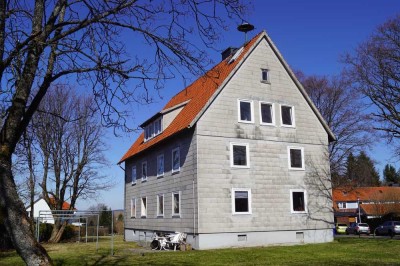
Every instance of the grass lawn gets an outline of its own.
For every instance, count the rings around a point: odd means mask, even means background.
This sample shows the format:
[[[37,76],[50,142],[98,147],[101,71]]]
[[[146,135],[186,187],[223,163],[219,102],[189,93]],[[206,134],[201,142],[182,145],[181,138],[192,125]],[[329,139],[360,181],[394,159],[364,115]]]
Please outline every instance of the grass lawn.
[[[115,255],[111,256],[109,239],[102,239],[99,244],[99,249],[96,253],[96,243],[79,243],[45,244],[44,246],[57,265],[173,265],[400,265],[400,240],[387,238],[372,239],[366,238],[340,238],[331,243],[288,246],[225,249],[221,250],[175,252],[171,251],[143,251],[133,243],[124,242],[120,236],[115,238],[114,249]],[[25,265],[15,252],[0,252],[0,265]]]

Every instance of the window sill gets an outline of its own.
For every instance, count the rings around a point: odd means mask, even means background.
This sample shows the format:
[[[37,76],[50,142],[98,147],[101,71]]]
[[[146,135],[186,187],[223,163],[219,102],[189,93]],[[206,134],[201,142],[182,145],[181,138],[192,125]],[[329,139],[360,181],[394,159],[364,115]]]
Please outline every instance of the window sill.
[[[250,215],[253,213],[249,212],[235,212],[231,214],[235,216],[238,215]]]
[[[267,84],[271,84],[272,83],[268,80],[260,80],[261,83]]]
[[[289,168],[290,171],[305,171],[305,168]]]
[[[296,126],[295,125],[291,125],[281,124],[281,127],[288,128],[296,128]]]
[[[164,215],[157,215],[158,220],[159,219],[164,218]]]
[[[147,182],[147,179],[143,179],[142,178],[141,183]]]
[[[176,214],[172,215],[172,218],[181,218],[181,215],[179,214]]]
[[[238,120],[239,123],[250,124],[254,124],[254,121],[240,120]]]
[[[136,217],[131,216],[130,218],[132,219],[136,219]]]
[[[251,167],[249,166],[243,166],[231,165],[231,168],[236,169],[248,169]]]
[[[130,186],[134,186],[138,183],[135,182],[130,184],[132,185]]]
[[[294,214],[307,214],[307,212],[305,211],[293,211],[292,209],[291,213]]]
[[[146,219],[148,217],[146,216],[141,216],[142,219]]]
[[[177,175],[176,174],[180,173],[180,169],[178,170],[176,170],[170,173],[173,175]]]
[[[269,127],[273,126],[271,127],[276,127],[276,124],[274,123],[260,123],[261,126],[271,126]]]
[[[157,179],[160,179],[164,177],[164,174],[162,175],[157,176]]]

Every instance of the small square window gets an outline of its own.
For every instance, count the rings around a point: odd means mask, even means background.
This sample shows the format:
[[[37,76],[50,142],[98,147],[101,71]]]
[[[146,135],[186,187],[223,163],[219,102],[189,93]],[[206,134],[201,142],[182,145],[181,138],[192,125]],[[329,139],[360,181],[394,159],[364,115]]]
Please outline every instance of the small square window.
[[[294,213],[306,213],[307,211],[307,204],[306,191],[302,190],[292,190],[290,191],[291,195],[291,212]]]
[[[304,170],[304,149],[301,147],[288,147],[289,166],[289,169],[296,170]]]
[[[260,124],[263,125],[273,125],[275,124],[273,103],[270,103],[260,102],[260,117],[261,119]]]
[[[281,105],[281,122],[282,126],[293,127],[295,126],[294,113],[294,108],[293,106]]]
[[[239,122],[249,123],[253,123],[254,122],[253,107],[253,102],[249,100],[240,100],[238,101],[239,109],[239,114],[238,112],[239,118]]]
[[[157,157],[157,177],[163,176],[164,174],[164,155],[162,154]]]
[[[172,173],[179,172],[180,170],[180,150],[178,146],[177,148],[173,149],[172,152]]]
[[[261,81],[265,83],[270,83],[269,74],[269,70],[267,69],[261,69]]]
[[[172,193],[172,215],[175,216],[180,216],[180,192],[176,192]]]
[[[141,200],[141,217],[146,217],[147,215],[147,199],[146,197],[142,197]]]
[[[147,170],[147,162],[142,162],[142,182],[147,180],[147,175],[148,177]]]
[[[135,185],[136,183],[137,177],[137,173],[136,166],[134,166],[133,165],[131,174],[132,176],[132,185]]]
[[[246,168],[250,167],[249,156],[249,148],[248,144],[236,143],[231,143],[231,148],[230,146],[231,154],[231,166],[233,167]]]
[[[136,216],[136,200],[137,199],[133,198],[131,200],[131,218],[135,218]]]
[[[161,194],[157,196],[157,216],[164,216],[164,196],[165,195]]]
[[[233,188],[232,191],[232,213],[235,214],[251,214],[251,190],[249,189],[239,189]]]

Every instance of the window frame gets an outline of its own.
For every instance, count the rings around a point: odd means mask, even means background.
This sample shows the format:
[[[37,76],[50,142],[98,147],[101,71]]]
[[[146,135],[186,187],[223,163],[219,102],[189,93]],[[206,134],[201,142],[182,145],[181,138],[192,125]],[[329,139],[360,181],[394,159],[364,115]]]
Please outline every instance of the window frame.
[[[147,161],[143,161],[141,164],[142,180],[140,181],[144,182],[147,181],[148,176],[148,172]],[[144,172],[143,170],[144,168],[146,173],[144,176]]]
[[[230,145],[230,166],[233,168],[250,168],[250,158],[249,143],[243,143],[231,142]],[[246,147],[246,165],[235,165],[234,162],[234,146],[242,146]]]
[[[131,185],[136,185],[137,181],[137,169],[136,165],[135,165],[131,167]],[[135,180],[133,179],[134,177],[135,179]]]
[[[232,215],[247,215],[252,214],[252,199],[251,188],[231,188],[231,199],[232,211]],[[236,201],[235,192],[247,192],[248,194],[248,211],[246,212],[236,212],[236,204],[235,199]]]
[[[141,218],[146,218],[147,216],[147,197],[141,197]],[[145,200],[145,204],[143,200],[143,198]]]
[[[173,192],[171,193],[172,197],[172,217],[181,217],[181,191],[176,191],[178,192]],[[175,211],[175,199],[174,195],[178,195],[178,202],[179,200],[178,205],[179,211],[177,214]]]
[[[307,195],[307,191],[304,189],[290,189],[290,203],[291,213],[296,214],[301,214],[308,213],[308,206],[307,202],[308,200]],[[299,193],[297,192],[301,192],[303,193],[304,205],[304,211],[295,211],[293,207],[294,207],[293,200],[293,193]]]
[[[161,177],[164,176],[165,172],[165,163],[164,154],[159,154],[157,157],[157,177]],[[160,164],[159,166],[161,156],[162,158],[162,173],[159,172]]]
[[[341,209],[347,209],[347,202],[338,202],[338,208]]]
[[[164,217],[165,209],[165,202],[164,198],[165,200],[164,194],[158,194],[157,197],[157,217]],[[160,213],[160,197],[162,197],[162,213]]]
[[[253,100],[243,99],[239,99],[237,100],[238,108],[238,122],[243,123],[247,123],[249,124],[254,123],[254,105]],[[251,103],[250,104],[250,115],[251,119],[250,121],[246,120],[241,120],[241,102]]]
[[[284,104],[280,104],[280,122],[282,127],[294,128],[295,126],[295,109],[293,105]],[[285,124],[283,122],[283,116],[282,107],[290,107],[291,109],[291,120],[292,124],[291,125]]]
[[[294,146],[289,146],[287,147],[288,159],[288,166],[289,170],[302,171],[306,170],[305,169],[304,151],[304,147]],[[301,160],[302,166],[301,168],[297,167],[292,167],[291,160],[291,152],[289,152],[293,149],[294,150],[300,150],[301,152]]]
[[[180,158],[180,147],[177,147],[173,149],[171,153],[172,163],[171,168],[171,172],[172,174],[180,172],[180,167],[181,163]],[[178,159],[178,168],[176,169],[174,169],[174,152],[177,151]]]
[[[270,84],[271,83],[270,80],[270,70],[267,68],[261,68],[261,82],[264,83]],[[265,75],[267,75],[267,79],[264,79],[264,73],[268,73]]]
[[[132,197],[134,198],[131,198],[131,205],[130,214],[130,218],[136,218],[136,213],[137,209],[136,202],[136,198]],[[134,207],[134,211],[132,211],[133,209],[133,205]]]
[[[260,125],[275,126],[275,116],[274,103],[271,102],[261,101],[259,103],[259,111],[260,121]],[[272,121],[271,123],[267,123],[263,122],[262,111],[262,106],[263,104],[267,104],[271,105],[271,117]]]
[[[146,126],[144,128],[144,140],[145,142],[155,137],[163,132],[163,128],[162,117],[160,117],[158,118]]]

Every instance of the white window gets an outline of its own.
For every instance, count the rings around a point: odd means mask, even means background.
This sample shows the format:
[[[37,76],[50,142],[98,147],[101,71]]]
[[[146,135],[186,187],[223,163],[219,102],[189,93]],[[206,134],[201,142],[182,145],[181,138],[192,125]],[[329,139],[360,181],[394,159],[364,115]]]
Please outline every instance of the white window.
[[[293,213],[306,213],[307,211],[307,198],[306,191],[301,189],[293,189],[291,190],[290,191],[291,211]]]
[[[250,214],[252,213],[251,208],[251,189],[232,188],[232,213],[235,214]]]
[[[287,127],[294,127],[295,125],[295,121],[294,108],[293,106],[285,105],[281,105],[281,125]]]
[[[238,100],[238,118],[239,122],[249,123],[253,123],[254,121],[253,105],[253,101],[249,100]]]
[[[134,166],[133,165],[131,174],[132,178],[132,185],[136,184],[137,177],[137,173],[136,166]]]
[[[144,140],[146,141],[162,133],[162,116],[151,123],[147,125],[144,129]]]
[[[269,75],[269,70],[267,69],[261,69],[261,81],[265,83],[269,83],[270,82]]]
[[[142,162],[142,182],[147,180],[148,173],[147,172],[147,162],[145,161],[146,162]]]
[[[288,147],[289,169],[294,170],[303,170],[305,169],[304,162],[304,148],[302,147]]]
[[[231,163],[231,167],[245,168],[249,168],[250,166],[249,153],[249,146],[246,142],[245,144],[241,143],[231,143],[230,146],[231,155],[230,153]]]
[[[346,203],[347,202],[339,202],[338,204],[338,208],[341,209],[346,209],[347,208]]]
[[[157,157],[157,177],[163,176],[164,174],[164,155],[162,154]]]
[[[173,192],[172,195],[172,215],[175,216],[180,216],[181,205],[180,198],[180,192]]]
[[[133,198],[131,200],[131,218],[135,218],[136,216],[136,200],[137,199]]]
[[[147,199],[146,197],[142,197],[141,200],[141,217],[146,217],[147,215]]]
[[[157,196],[157,216],[164,216],[164,195],[162,194],[158,195]]]
[[[179,172],[180,170],[180,150],[178,146],[177,148],[173,149],[172,152],[172,173]]]
[[[274,104],[272,103],[264,102],[260,102],[260,124],[263,125],[273,125],[275,124],[274,109]]]

